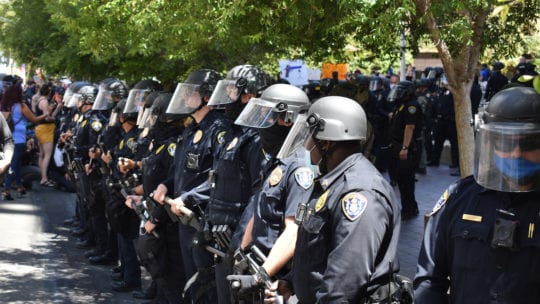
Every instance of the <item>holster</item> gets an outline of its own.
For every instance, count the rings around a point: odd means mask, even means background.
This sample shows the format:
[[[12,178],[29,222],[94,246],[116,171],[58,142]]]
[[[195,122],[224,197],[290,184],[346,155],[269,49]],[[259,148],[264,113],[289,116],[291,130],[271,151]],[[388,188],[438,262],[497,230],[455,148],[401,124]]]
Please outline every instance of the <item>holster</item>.
[[[408,278],[402,275],[394,274],[391,281],[378,287],[370,293],[363,303],[368,304],[413,304],[413,290],[412,281]]]

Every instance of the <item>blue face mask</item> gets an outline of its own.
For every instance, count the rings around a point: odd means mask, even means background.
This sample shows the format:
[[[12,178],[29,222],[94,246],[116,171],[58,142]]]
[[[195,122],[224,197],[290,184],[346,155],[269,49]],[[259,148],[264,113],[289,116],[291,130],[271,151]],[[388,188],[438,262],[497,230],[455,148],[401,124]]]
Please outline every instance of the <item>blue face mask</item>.
[[[311,151],[307,149],[305,149],[305,153],[304,157],[305,161],[305,166],[306,166],[312,169],[312,170],[315,174],[315,176],[318,176],[320,172],[319,170],[319,166],[317,165],[312,164],[310,155]]]
[[[504,158],[494,155],[494,159],[496,167],[498,168],[500,172],[509,177],[518,180],[529,177],[535,174],[540,171],[540,163],[531,162],[523,158]]]

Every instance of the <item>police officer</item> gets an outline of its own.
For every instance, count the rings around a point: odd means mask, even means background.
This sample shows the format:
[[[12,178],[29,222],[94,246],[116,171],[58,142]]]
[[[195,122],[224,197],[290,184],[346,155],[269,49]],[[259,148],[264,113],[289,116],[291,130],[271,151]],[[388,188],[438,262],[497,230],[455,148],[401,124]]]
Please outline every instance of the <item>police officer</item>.
[[[2,114],[0,117],[0,131],[1,129],[0,136],[0,148],[1,146],[0,153],[1,151],[0,158],[0,174],[6,173],[10,165],[13,154],[14,148],[14,144],[12,134],[6,121]]]
[[[498,61],[493,64],[493,72],[490,78],[488,79],[486,89],[485,95],[485,99],[488,103],[492,97],[505,86],[508,84],[508,78],[500,72],[504,68],[504,64]]]
[[[375,137],[374,146],[375,154],[376,158],[375,165],[380,172],[385,172],[388,168],[389,162],[389,153],[388,148],[390,144],[389,128],[391,119],[395,109],[395,105],[393,102],[389,102],[387,98],[390,91],[387,83],[386,88],[384,84],[389,82],[387,78],[373,76],[372,80],[374,90],[371,93],[374,100],[376,111],[373,122],[374,132]]]
[[[151,143],[147,152],[141,163],[143,174],[142,183],[144,191],[144,197],[129,196],[125,204],[140,204],[143,197],[146,201],[146,209],[150,216],[144,225],[145,235],[140,237],[138,243],[138,252],[140,260],[149,272],[157,289],[157,297],[154,301],[158,303],[180,303],[182,298],[181,291],[185,283],[183,264],[179,240],[177,218],[168,210],[169,206],[163,206],[154,202],[151,197],[151,193],[161,182],[167,178],[168,170],[173,164],[175,150],[183,129],[184,118],[176,116],[167,115],[165,112],[172,97],[172,93],[158,93],[142,125],[149,129],[147,138],[151,138]],[[152,298],[152,283],[143,296],[134,293],[135,298]]]
[[[410,81],[401,81],[389,94],[388,99],[396,103],[397,107],[393,114],[390,129],[390,134],[392,145],[391,160],[392,164],[389,169],[394,170],[393,175],[396,179],[401,194],[402,212],[402,218],[406,219],[412,217],[417,216],[419,211],[415,197],[415,169],[418,158],[418,154],[420,147],[417,146],[416,139],[420,137],[421,129],[422,110],[415,97],[415,85]]]
[[[238,125],[233,125],[227,135],[222,151],[214,162],[210,180],[211,195],[206,214],[206,220],[211,227],[216,248],[228,254],[218,260],[216,266],[216,282],[219,303],[231,303],[231,298],[229,284],[225,276],[232,274],[234,258],[233,253],[240,246],[240,242],[247,223],[241,219],[251,217],[252,212],[243,216],[244,211],[250,201],[260,188],[262,181],[263,168],[267,160],[261,146],[259,135],[256,129]],[[224,108],[226,115],[233,119],[237,118],[251,98],[259,96],[264,89],[270,85],[268,75],[258,67],[251,65],[239,65],[229,71],[225,79],[219,81],[209,101],[209,106],[216,108]]]
[[[314,103],[310,109],[307,120],[311,135],[307,138],[306,147],[310,151],[310,160],[320,168],[321,176],[315,180],[314,190],[307,204],[299,208],[296,219],[300,226],[294,254],[290,281],[280,281],[278,290],[286,299],[293,289],[300,303],[370,303],[370,295],[377,291],[381,302],[391,297],[387,292],[392,277],[399,269],[396,253],[400,227],[400,218],[399,207],[392,188],[378,171],[360,152],[367,136],[366,114],[355,101],[341,97],[325,97]]]
[[[75,156],[81,160],[85,167],[85,171],[78,174],[78,186],[77,190],[81,204],[81,213],[82,221],[85,225],[85,229],[88,234],[86,238],[75,245],[79,248],[89,248],[97,245],[97,250],[101,253],[105,252],[107,241],[107,230],[104,207],[104,203],[102,197],[103,186],[100,182],[101,178],[101,173],[97,170],[91,170],[97,164],[91,159],[90,154],[97,146],[101,132],[106,123],[106,119],[99,111],[92,111],[92,107],[97,95],[97,90],[93,85],[83,86],[79,91],[78,106],[80,114],[79,123],[75,133],[74,145],[76,148]]]
[[[107,203],[107,212],[109,223],[113,232],[117,232],[117,238],[119,249],[120,260],[122,267],[121,281],[116,281],[111,284],[113,290],[119,292],[126,292],[140,289],[141,285],[141,271],[134,247],[133,242],[139,235],[139,218],[124,205],[125,200],[118,185],[127,183],[124,180],[128,177],[120,171],[117,165],[120,159],[125,158],[132,158],[136,151],[136,142],[138,134],[138,130],[136,126],[137,112],[124,112],[126,104],[126,99],[123,99],[115,105],[119,126],[121,127],[120,140],[110,153],[101,154],[101,159],[111,171],[110,183],[110,192]],[[112,125],[116,122],[110,122]]]
[[[433,82],[427,78],[423,78],[415,80],[415,93],[418,102],[422,110],[422,134],[417,140],[417,145],[419,148],[419,159],[416,172],[422,174],[426,174],[426,168],[427,162],[431,160],[431,156],[433,148],[432,136],[433,122],[433,116],[432,112],[433,102],[433,97],[429,89]]]
[[[305,126],[305,115],[310,105],[308,97],[303,91],[296,87],[284,84],[274,84],[266,89],[259,98],[251,100],[234,124],[258,128],[264,151],[268,154],[269,160],[265,169],[265,178],[261,191],[256,200],[254,214],[249,223],[243,237],[241,248],[248,251],[251,243],[267,256],[266,260],[261,266],[261,271],[272,277],[281,277],[289,270],[298,228],[294,220],[295,213],[299,204],[306,202],[312,190],[313,180],[315,174],[310,163],[306,159],[307,154],[302,145],[303,141],[298,139],[304,138],[307,133]],[[231,281],[238,281],[242,284],[237,294],[244,296],[258,290],[263,283],[258,276],[248,275],[233,275],[226,277]]]
[[[514,87],[501,91],[493,96],[486,110],[476,145],[474,176],[465,177],[449,187],[434,206],[427,223],[414,282],[415,303],[536,303],[540,297],[538,286],[538,274],[540,270],[540,237],[534,227],[540,223],[540,126],[540,96],[532,88]]]
[[[444,142],[448,139],[451,145],[451,161],[450,168],[457,168],[459,164],[459,154],[457,138],[457,132],[455,120],[454,101],[453,96],[448,87],[448,83],[445,76],[443,75],[440,81],[440,86],[434,101],[433,112],[435,121],[434,130],[434,144],[431,162],[426,165],[429,166],[439,167],[441,155],[443,148]]]
[[[213,161],[220,153],[226,132],[230,129],[232,121],[225,117],[223,113],[209,108],[208,101],[217,83],[222,78],[216,71],[205,69],[191,72],[186,80],[178,85],[167,110],[168,114],[190,115],[194,120],[184,131],[182,137],[182,145],[176,148],[173,168],[172,166],[167,180],[161,183],[154,192],[154,197],[158,203],[163,203],[166,194],[176,199],[171,210],[178,215],[183,215],[177,205],[191,209],[200,217],[205,209],[209,199],[210,189],[208,182],[209,172],[212,167]],[[216,289],[210,282],[214,280],[213,263],[213,255],[206,251],[203,246],[209,241],[203,231],[196,231],[194,227],[179,223],[179,235],[186,278],[192,278],[197,272],[197,278],[194,283],[186,288],[192,301],[204,303],[216,303]],[[197,237],[196,242],[199,246],[192,246],[195,236]]]

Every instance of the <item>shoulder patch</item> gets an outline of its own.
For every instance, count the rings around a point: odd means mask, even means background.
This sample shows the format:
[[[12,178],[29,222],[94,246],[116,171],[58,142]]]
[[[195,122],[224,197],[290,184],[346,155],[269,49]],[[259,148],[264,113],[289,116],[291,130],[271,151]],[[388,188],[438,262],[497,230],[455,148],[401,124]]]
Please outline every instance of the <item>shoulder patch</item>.
[[[408,109],[407,109],[410,114],[415,114],[417,110],[416,107],[417,106],[409,106]]]
[[[129,149],[133,151],[136,147],[136,143],[134,138],[129,138],[126,143],[126,145]]]
[[[97,132],[101,131],[102,127],[102,123],[99,121],[93,121],[91,124],[92,129],[96,132]]]
[[[226,149],[228,151],[235,147],[238,142],[238,138],[236,136],[229,144]]]
[[[203,135],[203,132],[201,130],[197,130],[195,134],[194,133],[193,141],[192,139],[193,144],[197,144],[201,139]]]
[[[312,170],[306,167],[301,167],[297,169],[296,169],[294,173],[294,176],[296,181],[299,186],[306,190],[310,188],[313,184],[314,176],[314,174]]]
[[[283,176],[283,173],[281,168],[280,167],[276,167],[271,173],[269,177],[269,184],[272,186],[274,186],[278,184],[281,180]]]
[[[81,123],[81,128],[84,128],[86,126],[87,120],[83,120]]]
[[[219,133],[218,134],[216,138],[216,139],[218,143],[219,144],[223,144],[223,143],[225,139],[225,137],[226,131],[223,131]]]
[[[122,139],[119,144],[119,150],[122,150],[124,145],[124,140]]]
[[[426,215],[429,217],[433,215],[439,211],[444,205],[447,201],[449,196],[449,192],[450,191],[446,190],[445,191],[441,196],[433,208],[431,212]]]
[[[170,156],[174,157],[176,147],[176,143],[172,143],[170,144],[169,144],[167,148],[167,152],[168,152]]]
[[[318,212],[323,209],[326,203],[327,198],[329,193],[329,190],[327,190],[320,196],[315,205],[315,212]]]
[[[357,192],[351,192],[344,196],[342,200],[341,199],[342,210],[346,218],[352,221],[356,220],[362,215],[365,210],[367,206],[367,198],[363,195]]]

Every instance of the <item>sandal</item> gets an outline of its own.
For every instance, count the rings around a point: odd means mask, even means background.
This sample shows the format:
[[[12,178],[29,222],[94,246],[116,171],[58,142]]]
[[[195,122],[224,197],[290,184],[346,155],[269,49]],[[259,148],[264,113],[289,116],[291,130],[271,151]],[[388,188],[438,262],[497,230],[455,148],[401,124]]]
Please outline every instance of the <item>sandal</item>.
[[[21,187],[17,189],[17,191],[21,197],[22,196],[25,195],[27,193],[25,188],[23,187]]]
[[[41,182],[40,184],[41,186],[48,187],[55,187],[55,183],[53,181],[49,180],[48,180],[44,182]]]

